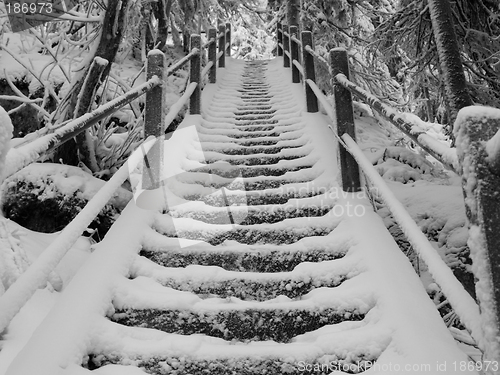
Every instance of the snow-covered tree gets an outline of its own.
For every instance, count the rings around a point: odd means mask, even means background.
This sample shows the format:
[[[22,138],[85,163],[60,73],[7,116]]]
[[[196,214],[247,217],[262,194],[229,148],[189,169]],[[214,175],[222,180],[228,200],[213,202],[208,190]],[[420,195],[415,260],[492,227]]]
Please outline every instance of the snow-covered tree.
[[[449,0],[428,0],[429,8],[440,65],[449,109],[451,115],[450,122],[453,123],[460,109],[473,104],[469,95],[464,73],[464,69],[460,57],[460,53],[454,28],[451,8]]]

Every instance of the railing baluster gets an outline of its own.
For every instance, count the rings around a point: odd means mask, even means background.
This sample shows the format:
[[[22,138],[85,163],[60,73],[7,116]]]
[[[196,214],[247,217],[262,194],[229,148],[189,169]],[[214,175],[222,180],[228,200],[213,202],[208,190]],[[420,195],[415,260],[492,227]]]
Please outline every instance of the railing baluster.
[[[163,134],[164,129],[164,125],[163,121],[164,117],[163,109],[164,97],[164,89],[163,85],[159,85],[146,93],[145,103],[146,107],[145,114],[145,121],[144,128],[145,138],[151,135],[158,137]],[[147,58],[147,80],[151,79],[154,75],[161,79],[163,81],[165,55],[160,50],[156,49],[149,52]]]
[[[484,338],[485,343],[478,343],[481,349],[485,350],[483,359],[494,363],[500,361],[500,211],[500,174],[496,167],[499,158],[498,151],[493,146],[489,153],[487,143],[500,129],[500,109],[477,107],[466,107],[458,113],[454,131],[460,167],[469,229],[469,244],[471,258],[473,262],[475,276],[479,279],[476,283],[477,296],[480,304]],[[489,116],[484,113],[493,114]]]
[[[219,34],[223,34],[219,37],[218,44],[218,51],[225,51],[225,47],[226,41],[225,43],[226,35],[226,28],[224,24],[219,24],[218,28],[219,32]],[[224,69],[225,65],[225,53],[222,53],[219,59],[219,67]]]
[[[294,42],[291,37],[293,36],[297,37],[298,33],[298,27],[296,26],[290,26],[289,31],[290,29],[290,38],[291,56],[292,78],[292,82],[295,83],[300,83],[300,75],[299,71],[297,67],[293,62],[295,60],[300,63],[299,56],[299,47],[298,43]]]
[[[346,132],[351,138],[355,140],[355,132],[354,117],[352,103],[352,97],[350,91],[339,84],[335,82],[334,89],[335,110],[337,119],[337,132],[340,137]],[[348,153],[344,147],[339,147],[340,160],[343,190],[350,192],[356,192],[361,190],[359,167],[354,158]],[[330,51],[330,60],[331,76],[335,77],[339,72],[349,78],[349,71],[347,51],[341,48],[337,48]]]
[[[288,25],[283,25],[283,40],[284,54],[283,53],[284,60],[284,67],[289,69],[290,65],[290,59],[287,53],[285,52],[289,52],[290,48],[290,42],[287,33],[289,33],[289,29]]]
[[[192,57],[190,61],[190,83],[196,82],[198,84],[192,95],[191,95],[189,108],[190,114],[195,115],[199,115],[201,112],[201,86],[200,88],[201,80],[201,51]],[[196,48],[200,50],[201,48],[201,39],[200,35],[195,34],[191,35],[190,43],[191,49]]]
[[[225,53],[226,53],[226,56],[230,57],[231,55],[231,26],[230,22],[225,24],[226,32],[225,45],[227,45]]]
[[[216,62],[217,56],[217,30],[214,28],[210,28],[208,32],[208,40],[214,39],[214,42],[209,45],[208,54],[208,61],[212,61],[212,66],[209,71],[209,83],[216,83],[216,74],[217,60]]]
[[[144,163],[142,177],[142,185],[144,189],[155,189],[159,187],[161,176],[161,171],[163,164],[163,136],[165,129],[165,123],[164,125],[165,115],[163,110],[164,100],[164,85],[159,85],[146,93],[145,106],[145,114],[144,133],[146,138],[152,135],[157,138],[156,142],[144,157]],[[163,80],[165,55],[159,50],[155,49],[148,53],[147,66],[147,80],[151,79],[154,75]]]
[[[313,48],[312,37],[312,33],[309,31],[305,31],[301,33],[302,51],[302,58],[304,70],[304,81],[309,80],[316,82],[315,75],[315,71],[314,58],[306,49],[307,46]],[[309,85],[305,84],[306,103],[308,112],[313,113],[318,112],[318,99]]]
[[[282,25],[279,21],[277,24],[277,43],[278,41],[277,50],[277,55],[279,56],[283,56],[283,50],[281,45],[280,47],[280,44],[283,45],[283,40]]]

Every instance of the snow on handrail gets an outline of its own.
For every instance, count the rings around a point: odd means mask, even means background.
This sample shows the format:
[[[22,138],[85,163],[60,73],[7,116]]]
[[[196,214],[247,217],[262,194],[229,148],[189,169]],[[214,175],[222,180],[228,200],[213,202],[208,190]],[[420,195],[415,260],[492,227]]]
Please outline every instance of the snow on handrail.
[[[73,137],[80,132],[88,128],[111,113],[126,105],[131,101],[142,95],[162,83],[156,75],[149,80],[123,95],[110,101],[93,111],[73,120],[49,134],[44,135],[29,143],[18,148],[11,148],[7,154],[5,164],[5,178],[10,176],[36,160],[43,154],[49,152]]]
[[[130,168],[134,169],[137,164],[142,160],[142,152],[138,152],[141,148],[147,151],[151,148],[154,143],[150,137],[138,148],[111,178],[92,198],[78,214],[62,231],[59,235],[41,254],[37,259],[6,291],[0,298],[0,333],[4,331],[14,317],[31,297],[39,287],[46,284],[50,273],[54,270],[57,265],[67,252],[75,243],[81,235],[112,197],[116,191],[128,177]]]
[[[170,108],[168,113],[165,118],[164,122],[167,129],[169,124],[173,121],[183,107],[189,99],[196,88],[198,84],[195,82],[191,82],[186,89],[184,93]]]
[[[335,121],[335,113],[333,109],[329,103],[324,95],[316,84],[315,82],[310,79],[309,79],[305,81],[311,88],[312,89],[316,96],[323,106],[324,109],[332,121]]]
[[[318,61],[322,63],[327,70],[329,70],[329,65],[328,61],[316,52],[311,46],[307,45],[305,48],[306,51],[310,54]]]
[[[405,234],[408,240],[417,251],[422,259],[426,263],[433,278],[441,288],[463,323],[470,331],[478,344],[482,339],[479,310],[477,305],[433,247],[400,202],[394,196],[380,175],[368,160],[354,140],[347,134],[340,136],[330,127],[332,131],[339,141],[356,160],[365,174],[376,188],[379,195],[391,212],[394,218]],[[329,117],[335,122],[335,112],[317,85],[311,80],[305,82],[311,87]]]
[[[298,70],[303,77],[304,75],[304,70],[302,65],[297,60],[293,59],[292,62],[294,65]]]
[[[209,72],[210,68],[214,65],[213,61],[209,61],[204,68],[201,73],[201,77],[203,77]]]
[[[178,70],[185,64],[191,60],[194,56],[200,53],[200,50],[197,48],[193,48],[186,56],[182,58],[176,63],[168,68],[165,73],[165,76],[168,77]]]
[[[291,41],[295,42],[296,43],[300,46],[302,47],[302,43],[301,40],[300,40],[294,35],[291,36]]]
[[[202,47],[204,49],[212,44],[216,42],[216,38],[212,38],[208,40]]]
[[[423,149],[440,162],[447,168],[457,173],[459,169],[458,164],[458,160],[456,154],[456,149],[448,147],[437,140],[426,134],[424,130],[420,128],[418,124],[409,121],[403,118],[401,113],[380,101],[380,100],[352,82],[343,74],[339,73],[334,77],[335,81],[364,101],[390,121],[394,125],[408,136]]]
[[[434,280],[439,286],[463,324],[467,327],[475,341],[479,344],[483,343],[480,312],[479,307],[455,276],[451,270],[431,244],[402,204],[394,195],[378,172],[367,158],[354,140],[347,134],[343,134],[340,138],[330,127],[340,142],[354,158],[374,187],[376,195],[381,198],[410,243],[428,267],[429,272]]]

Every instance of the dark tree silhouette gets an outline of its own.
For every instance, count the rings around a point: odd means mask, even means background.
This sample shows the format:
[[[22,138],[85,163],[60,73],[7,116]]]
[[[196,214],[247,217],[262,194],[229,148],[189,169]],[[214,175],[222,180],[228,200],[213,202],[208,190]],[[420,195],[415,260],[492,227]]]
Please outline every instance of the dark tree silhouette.
[[[449,0],[428,0],[429,8],[434,36],[441,69],[450,116],[449,121],[451,127],[460,109],[473,104],[469,94],[465,77],[463,65],[460,56],[460,50],[457,41]]]

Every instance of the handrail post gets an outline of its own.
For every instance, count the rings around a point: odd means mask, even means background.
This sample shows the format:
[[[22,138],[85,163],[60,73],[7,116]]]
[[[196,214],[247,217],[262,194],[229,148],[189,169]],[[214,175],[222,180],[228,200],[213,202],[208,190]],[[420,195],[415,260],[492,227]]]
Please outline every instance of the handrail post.
[[[213,63],[209,71],[209,83],[216,83],[216,68],[217,60],[216,62],[217,56],[217,30],[214,28],[210,28],[208,32],[208,40],[214,39],[214,42],[209,45],[208,54],[208,61]]]
[[[226,35],[226,28],[224,24],[219,24],[219,25],[218,29],[220,34],[223,34],[219,37],[218,44],[218,51],[225,51],[225,47],[226,41],[225,43]],[[219,65],[220,69],[225,67],[225,53],[222,53],[219,59]]]
[[[152,135],[157,137],[163,134],[164,128],[164,113],[163,109],[164,97],[164,85],[160,85],[155,87],[146,93],[145,104],[145,113],[144,134],[146,138]],[[147,58],[147,80],[151,79],[154,75],[163,81],[165,56],[160,50],[155,49],[150,51],[149,52]]]
[[[473,264],[473,271],[477,280],[476,285],[477,297],[479,301],[484,338],[484,343],[478,343],[484,354],[483,361],[493,361],[500,362],[500,211],[500,171],[498,167],[500,156],[500,149],[493,143],[490,150],[488,141],[500,130],[500,109],[488,108],[486,112],[484,107],[465,107],[458,114],[454,127],[459,162],[468,221],[470,254]],[[495,138],[499,137],[498,133]]]
[[[196,82],[198,84],[192,94],[190,98],[190,104],[189,106],[190,114],[195,115],[199,115],[201,112],[201,86],[200,88],[201,81],[201,39],[200,35],[192,34],[190,40],[191,51],[193,48],[197,48],[200,52],[192,57],[190,61],[190,83]]]
[[[230,57],[231,55],[231,25],[230,23],[226,23],[225,26],[226,34],[225,43],[225,47],[227,44],[226,52],[225,50],[226,56]]]
[[[163,137],[165,129],[164,119],[165,115],[163,109],[164,101],[164,84],[155,87],[146,93],[145,106],[144,134],[146,138],[152,135],[157,138],[155,143],[145,156],[142,177],[142,185],[144,189],[155,189],[159,187],[163,162]],[[151,79],[154,75],[163,80],[164,75],[164,67],[165,57],[164,53],[157,49],[149,51],[147,58],[147,80]]]
[[[304,31],[301,33],[302,51],[302,59],[304,70],[304,81],[311,80],[316,83],[315,72],[314,57],[306,50],[306,46],[313,48],[312,37],[312,33],[309,31]],[[318,104],[318,100],[310,86],[306,82],[305,88],[307,112],[314,113],[318,112],[319,109]]]
[[[284,67],[289,69],[290,65],[290,59],[287,53],[285,53],[290,51],[290,42],[287,33],[289,33],[289,29],[288,25],[283,25],[283,40],[284,54],[283,52],[284,60]]]
[[[297,67],[293,62],[295,60],[300,63],[299,56],[299,44],[292,40],[292,36],[295,36],[297,39],[298,33],[298,27],[296,26],[290,26],[289,31],[290,29],[290,38],[291,56],[292,78],[292,82],[295,83],[300,83],[300,73]]]
[[[283,56],[283,50],[281,45],[280,47],[280,44],[283,45],[283,40],[282,25],[279,21],[277,24],[277,56]]]
[[[351,93],[341,85],[335,82],[334,87],[334,95],[336,118],[338,135],[341,136],[346,133],[355,141],[355,127]],[[359,167],[356,161],[347,151],[344,147],[339,147],[340,160],[342,180],[343,190],[349,192],[356,192],[361,190]],[[344,48],[335,48],[330,51],[330,73],[333,78],[340,73],[344,74],[349,79],[349,70],[347,52]]]

